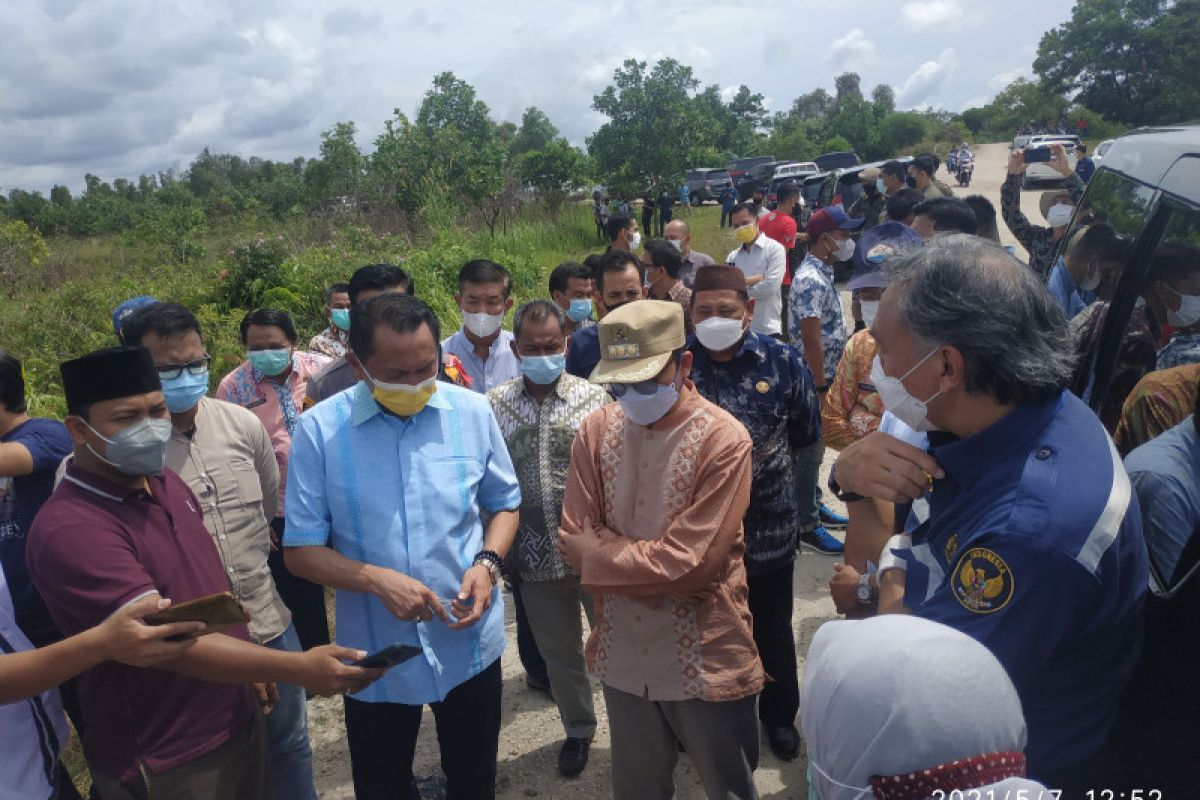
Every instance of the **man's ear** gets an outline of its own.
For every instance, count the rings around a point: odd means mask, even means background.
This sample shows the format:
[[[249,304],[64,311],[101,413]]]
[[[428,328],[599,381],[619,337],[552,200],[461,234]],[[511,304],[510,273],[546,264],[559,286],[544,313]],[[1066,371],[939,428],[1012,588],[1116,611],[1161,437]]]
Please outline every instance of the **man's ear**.
[[[462,302],[462,298],[461,293],[457,292],[453,295],[456,306],[461,308]]]
[[[516,339],[510,340],[510,347],[512,352],[519,361],[521,357],[518,349]]]
[[[86,424],[81,417],[74,415],[69,415],[64,419],[64,424],[74,444],[78,446],[86,445],[88,429]]]
[[[690,375],[693,363],[693,353],[689,350],[685,350],[680,357],[680,371],[683,375],[685,381]]]
[[[935,357],[941,361],[941,373],[939,381],[939,390],[944,391],[950,387],[966,387],[966,366],[965,359],[960,351],[956,347],[944,346]]]
[[[356,378],[360,381],[368,380],[367,374],[358,358],[351,350],[347,350],[346,355],[346,359],[354,371]]]
[[[756,300],[752,298],[747,301],[747,309],[748,321],[752,321],[753,316],[756,305]]]
[[[506,313],[511,310],[514,304],[514,299],[510,297],[510,298],[506,299],[505,308]]]

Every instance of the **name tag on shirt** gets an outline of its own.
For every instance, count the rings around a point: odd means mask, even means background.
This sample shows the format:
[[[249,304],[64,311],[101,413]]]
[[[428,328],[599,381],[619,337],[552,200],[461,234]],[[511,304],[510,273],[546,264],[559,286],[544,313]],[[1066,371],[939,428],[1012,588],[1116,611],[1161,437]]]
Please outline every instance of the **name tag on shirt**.
[[[244,406],[244,407],[248,409],[252,409],[257,407],[266,403],[266,398],[260,398],[256,400]]]

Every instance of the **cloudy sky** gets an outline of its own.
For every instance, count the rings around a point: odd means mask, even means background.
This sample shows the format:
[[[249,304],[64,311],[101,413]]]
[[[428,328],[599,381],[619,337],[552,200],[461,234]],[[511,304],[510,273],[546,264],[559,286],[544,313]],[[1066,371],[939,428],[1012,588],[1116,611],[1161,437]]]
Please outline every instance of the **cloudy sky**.
[[[320,132],[340,120],[354,120],[367,149],[395,107],[412,115],[435,73],[449,69],[474,86],[497,118],[518,121],[525,106],[536,105],[577,145],[604,120],[590,106],[624,58],[674,57],[693,67],[702,84],[747,85],[766,96],[770,110],[786,109],[794,97],[821,85],[831,90],[836,73],[857,70],[866,91],[881,81],[894,85],[900,106],[958,109],[981,104],[1018,75],[1028,75],[1041,33],[1069,18],[1072,0],[857,0],[837,3],[822,0],[647,0],[642,3],[504,0],[326,2],[292,0],[0,0],[0,161],[0,188],[47,188],[56,182],[80,189],[85,171],[110,179],[174,167],[182,170],[202,148],[277,159],[315,155]]]

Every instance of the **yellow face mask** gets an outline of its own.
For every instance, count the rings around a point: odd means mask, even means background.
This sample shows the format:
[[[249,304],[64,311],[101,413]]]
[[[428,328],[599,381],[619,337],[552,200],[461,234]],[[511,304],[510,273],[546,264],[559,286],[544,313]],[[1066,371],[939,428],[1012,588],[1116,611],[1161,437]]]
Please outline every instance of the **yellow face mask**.
[[[735,229],[734,233],[736,240],[743,244],[751,244],[757,237],[759,232],[755,223],[749,223]]]
[[[372,396],[382,406],[396,415],[404,417],[414,416],[422,410],[436,391],[436,375],[416,385],[384,383],[376,380],[367,373],[373,385]]]

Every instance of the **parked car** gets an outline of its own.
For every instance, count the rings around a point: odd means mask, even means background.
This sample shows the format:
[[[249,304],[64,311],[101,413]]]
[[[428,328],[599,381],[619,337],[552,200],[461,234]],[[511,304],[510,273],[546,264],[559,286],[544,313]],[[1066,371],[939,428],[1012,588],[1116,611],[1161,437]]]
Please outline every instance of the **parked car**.
[[[769,185],[773,177],[774,171],[780,162],[774,161],[767,161],[753,166],[749,168],[746,174],[746,179],[764,187]]]
[[[777,189],[780,184],[789,180],[801,186],[803,179],[822,171],[814,162],[787,162],[777,165],[772,175],[767,196],[768,202],[775,202]]]
[[[860,163],[859,155],[852,151],[840,151],[823,154],[815,158],[814,161],[822,171],[828,171],[840,168],[845,168],[854,166]]]
[[[1097,168],[1101,165],[1105,156],[1116,140],[1110,139],[1103,141],[1097,146],[1092,154],[1092,161]]]
[[[1073,171],[1078,160],[1074,150],[1080,143],[1080,138],[1075,135],[1056,135],[1047,134],[1031,136],[1024,149],[1029,150],[1041,147],[1047,147],[1051,144],[1062,144],[1067,152],[1068,163]],[[1038,162],[1027,166],[1023,181],[1024,185],[1028,186],[1041,181],[1061,181],[1064,177],[1045,162]]]
[[[805,203],[805,213],[803,218],[806,223],[811,213],[820,208],[819,201],[822,186],[826,178],[831,173],[825,172],[819,172],[804,179],[801,185],[801,196]]]
[[[716,201],[725,187],[731,184],[729,174],[725,169],[715,168],[701,168],[687,171],[686,179],[689,190],[690,201],[693,206],[698,206],[708,200]]]
[[[1022,149],[1025,148],[1032,136],[1031,134],[1022,134],[1015,137],[1013,141],[1010,145],[1010,150]]]
[[[893,160],[906,164],[913,160],[911,155],[864,164],[860,164],[847,168],[835,169],[827,174],[819,190],[818,199],[819,208],[840,203],[847,210],[863,192],[859,178],[861,171],[869,167],[880,167]]]
[[[777,162],[774,156],[754,156],[736,159],[730,162],[727,166],[727,170],[730,180],[736,185],[740,185],[750,169],[761,164]]]
[[[1138,371],[1119,361],[1131,319],[1151,281],[1151,268],[1164,246],[1196,250],[1200,242],[1200,125],[1137,129],[1113,141],[1082,197],[1068,238],[1082,223],[1104,221],[1129,243],[1128,254],[1120,271],[1106,276],[1097,291],[1104,315],[1100,334],[1083,343],[1072,388],[1111,429]],[[1195,765],[1200,757],[1200,684],[1194,677],[1200,670],[1200,638],[1195,635],[1200,617],[1200,529],[1184,529],[1167,534],[1185,543],[1175,566],[1161,564],[1153,542],[1150,547],[1150,593],[1147,600],[1145,641],[1141,661],[1128,686],[1104,762],[1110,772],[1102,783],[1122,796],[1132,787],[1153,785],[1165,797],[1195,796]]]

